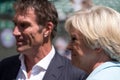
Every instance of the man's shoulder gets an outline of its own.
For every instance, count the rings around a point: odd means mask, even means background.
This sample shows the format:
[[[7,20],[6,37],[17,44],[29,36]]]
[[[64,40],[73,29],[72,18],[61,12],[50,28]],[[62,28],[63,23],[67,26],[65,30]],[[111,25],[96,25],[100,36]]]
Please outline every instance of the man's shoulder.
[[[82,70],[72,65],[71,60],[67,59],[66,57],[60,55],[58,55],[57,59],[59,57],[60,60],[59,62],[61,61],[64,66],[64,69],[63,69],[64,71],[63,72],[64,75],[69,76],[69,78],[71,78],[70,80],[85,80],[86,77],[87,77],[87,74]],[[60,63],[59,63],[60,64]]]
[[[60,55],[60,54],[56,52],[55,57],[54,55],[54,59],[57,63],[61,63],[65,65],[70,65],[68,64],[72,65],[71,64],[70,60],[65,57]]]
[[[56,53],[53,60],[58,64],[62,64],[68,68],[72,68],[79,69],[77,68],[76,67],[72,65],[71,60],[66,58],[67,57],[62,56],[58,53]]]
[[[0,66],[5,66],[13,64],[19,61],[19,55],[13,55],[15,56],[11,56],[4,59],[0,61]]]
[[[8,57],[0,61],[0,80],[11,80],[15,78],[17,73],[18,73],[20,66],[20,64],[19,55],[15,55],[15,56]]]

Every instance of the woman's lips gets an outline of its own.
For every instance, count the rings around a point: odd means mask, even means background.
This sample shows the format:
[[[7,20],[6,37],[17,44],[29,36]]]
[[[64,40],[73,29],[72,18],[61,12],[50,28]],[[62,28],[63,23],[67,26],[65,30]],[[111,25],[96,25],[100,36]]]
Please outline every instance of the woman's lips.
[[[72,56],[78,56],[76,54],[72,49],[71,53],[72,51]]]

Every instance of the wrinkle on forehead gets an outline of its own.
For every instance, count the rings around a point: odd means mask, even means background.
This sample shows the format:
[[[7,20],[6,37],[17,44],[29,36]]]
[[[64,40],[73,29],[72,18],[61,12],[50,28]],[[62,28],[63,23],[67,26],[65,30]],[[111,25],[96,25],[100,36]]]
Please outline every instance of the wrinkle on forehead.
[[[25,11],[19,11],[19,10],[15,13],[14,20],[23,19],[28,18],[26,17],[31,17],[32,19],[36,19],[36,16],[33,8],[29,8]]]
[[[15,14],[15,15],[28,16],[32,14],[33,15],[34,14],[35,16],[34,8],[30,7],[24,10],[17,10]]]

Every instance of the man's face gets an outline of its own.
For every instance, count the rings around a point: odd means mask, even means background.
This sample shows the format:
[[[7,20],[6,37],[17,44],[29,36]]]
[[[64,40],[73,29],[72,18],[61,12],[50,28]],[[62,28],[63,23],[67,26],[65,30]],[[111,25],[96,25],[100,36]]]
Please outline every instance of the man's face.
[[[31,50],[40,46],[41,44],[42,46],[43,40],[43,32],[44,28],[43,30],[42,26],[38,25],[36,21],[36,17],[33,9],[28,9],[28,10],[24,15],[19,13],[19,12],[16,13],[14,17],[14,22],[15,26],[13,32],[14,37],[15,35],[16,40],[17,50],[18,52],[22,52],[23,53],[27,51],[31,51]]]

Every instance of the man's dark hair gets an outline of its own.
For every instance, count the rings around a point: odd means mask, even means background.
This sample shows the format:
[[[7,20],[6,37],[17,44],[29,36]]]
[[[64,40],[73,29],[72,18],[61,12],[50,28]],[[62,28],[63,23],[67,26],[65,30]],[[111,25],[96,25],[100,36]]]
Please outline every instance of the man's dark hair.
[[[37,23],[40,25],[44,26],[46,22],[47,22],[51,21],[54,25],[54,28],[52,34],[52,39],[55,35],[57,30],[58,18],[58,14],[54,5],[50,2],[46,0],[17,0],[14,5],[14,7],[15,11],[19,12],[23,14],[24,13],[26,13],[28,8],[33,8],[35,12],[36,18]]]

